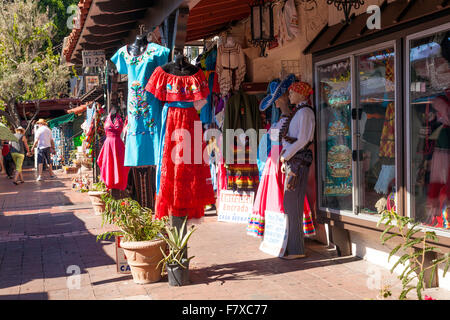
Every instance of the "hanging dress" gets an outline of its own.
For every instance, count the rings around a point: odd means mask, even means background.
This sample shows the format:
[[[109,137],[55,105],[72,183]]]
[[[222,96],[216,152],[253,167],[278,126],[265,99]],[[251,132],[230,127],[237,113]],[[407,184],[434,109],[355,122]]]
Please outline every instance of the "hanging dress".
[[[104,128],[106,135],[106,139],[104,142],[97,161],[100,168],[100,179],[104,182],[108,189],[117,189],[122,190],[126,189],[129,170],[130,168],[124,166],[125,150],[125,146],[120,136],[123,129],[123,120],[118,113],[113,122],[111,119],[111,114],[109,114],[104,124]]]
[[[128,75],[128,101],[127,105],[128,113],[128,118],[125,155],[125,166],[139,166],[156,165],[159,152],[158,148],[160,139],[159,135],[161,130],[161,117],[162,103],[151,94],[144,89],[146,84],[156,67],[167,63],[170,50],[164,47],[154,43],[149,43],[145,52],[138,56],[131,56],[127,50],[127,46],[124,46],[117,51],[111,59],[116,66],[119,73]]]
[[[202,126],[194,104],[206,99],[209,93],[208,84],[202,70],[191,76],[178,76],[167,73],[159,66],[154,72],[145,88],[158,99],[166,102],[163,109],[160,154],[157,172],[157,185],[156,218],[160,218],[171,215],[179,217],[186,216],[190,219],[202,218],[204,214],[204,209],[206,205],[215,203],[215,197],[210,172],[209,164],[204,160],[203,153],[207,145],[203,140]],[[200,151],[198,144],[201,140]]]

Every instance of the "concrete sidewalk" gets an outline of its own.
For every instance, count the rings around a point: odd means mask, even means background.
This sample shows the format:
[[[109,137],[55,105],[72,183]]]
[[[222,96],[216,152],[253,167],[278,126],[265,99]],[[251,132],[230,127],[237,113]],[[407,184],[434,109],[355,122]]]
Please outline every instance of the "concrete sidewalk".
[[[96,242],[96,235],[108,230],[114,230],[113,226],[101,226],[101,217],[95,216],[87,195],[70,190],[71,177],[60,172],[58,178],[36,182],[33,170],[25,170],[25,184],[16,186],[4,176],[0,176],[0,299],[205,299],[251,300],[255,299],[340,300],[376,299],[380,280],[392,284],[393,299],[399,296],[400,282],[386,270],[354,257],[337,257],[336,251],[316,242],[307,240],[307,258],[294,261],[284,261],[259,251],[260,240],[246,235],[246,225],[217,222],[216,215],[208,215],[191,238],[189,254],[195,256],[191,263],[191,284],[184,287],[169,287],[166,276],[158,283],[143,285],[134,284],[131,275],[117,274],[115,260],[115,246],[113,241]],[[80,289],[69,289],[70,281],[74,266],[81,271]],[[438,299],[450,299],[450,293],[442,289],[433,289],[431,295]],[[415,299],[414,291],[408,297]]]

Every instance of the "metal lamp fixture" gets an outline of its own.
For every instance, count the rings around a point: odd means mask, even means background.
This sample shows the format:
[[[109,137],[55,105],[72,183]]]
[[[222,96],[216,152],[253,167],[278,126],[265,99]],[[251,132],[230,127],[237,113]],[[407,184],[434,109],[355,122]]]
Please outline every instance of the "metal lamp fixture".
[[[351,21],[350,15],[352,8],[357,9],[359,9],[363,4],[364,6],[364,1],[362,0],[327,0],[327,4],[329,5],[334,4],[336,7],[338,11],[344,11],[345,20],[344,22],[348,25]]]
[[[260,0],[255,0],[250,3],[251,11],[251,31],[252,39],[248,41],[254,46],[261,48],[261,57],[267,57],[266,48],[269,44],[275,40],[274,35],[273,5],[272,1]]]

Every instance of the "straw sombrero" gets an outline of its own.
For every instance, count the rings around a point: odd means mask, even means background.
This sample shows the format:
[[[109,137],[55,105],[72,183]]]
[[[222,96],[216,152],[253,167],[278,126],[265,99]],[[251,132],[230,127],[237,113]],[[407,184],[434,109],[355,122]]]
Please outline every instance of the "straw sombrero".
[[[38,124],[42,124],[47,125],[47,124],[46,120],[41,118],[42,119],[40,119],[35,123]]]

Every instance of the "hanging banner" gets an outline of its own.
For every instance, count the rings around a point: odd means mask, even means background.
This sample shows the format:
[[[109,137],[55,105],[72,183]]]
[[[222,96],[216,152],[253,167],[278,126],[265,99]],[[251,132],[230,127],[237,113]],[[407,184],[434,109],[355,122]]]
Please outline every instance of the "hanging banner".
[[[259,249],[264,252],[270,255],[277,257],[281,257],[284,255],[287,243],[288,233],[288,222],[287,215],[283,213],[279,212],[265,211],[265,222],[264,237]]]
[[[254,198],[254,192],[237,192],[229,190],[225,190],[220,192],[219,206],[218,211],[218,221],[247,224],[251,215],[253,206]]]
[[[120,245],[120,243],[122,236],[117,236],[115,237],[116,249],[116,259],[117,273],[126,274],[130,274],[131,272],[129,265],[128,265],[124,250]]]

